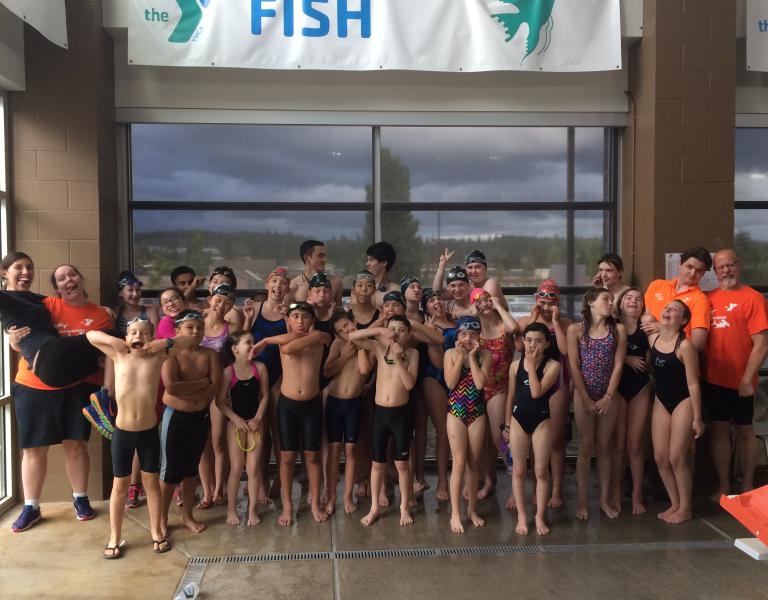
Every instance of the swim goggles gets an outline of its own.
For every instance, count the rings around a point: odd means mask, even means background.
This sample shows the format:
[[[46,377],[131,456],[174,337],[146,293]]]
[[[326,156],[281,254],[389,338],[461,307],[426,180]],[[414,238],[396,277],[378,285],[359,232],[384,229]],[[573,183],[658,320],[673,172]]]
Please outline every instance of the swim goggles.
[[[309,303],[305,302],[293,302],[288,307],[288,314],[296,310],[314,316],[314,308]]]
[[[143,282],[138,279],[135,274],[129,271],[123,271],[120,275],[118,282],[118,288],[121,289],[127,285],[143,287]]]
[[[137,316],[133,318],[126,322],[126,326],[129,326],[136,323],[142,323],[149,322],[149,320],[147,316]]]
[[[253,451],[261,440],[261,434],[258,432],[252,432],[253,438],[253,443],[248,447],[245,446],[241,440],[240,435],[240,430],[236,428],[235,433],[236,442],[241,451],[249,452]],[[246,435],[246,442],[247,440],[247,433]]]
[[[536,291],[534,295],[540,298],[544,298],[555,299],[559,297],[559,293],[555,292],[549,292],[541,290]]]
[[[331,288],[332,286],[331,281],[327,275],[323,272],[318,272],[313,275],[309,280],[308,284],[310,289],[320,287]]]
[[[447,278],[448,283],[455,281],[463,281],[468,283],[469,279],[466,270],[459,266],[457,266],[448,271]]]
[[[193,310],[186,310],[180,314],[174,321],[176,327],[179,327],[183,322],[191,320],[197,320],[202,321],[204,320],[203,316],[200,312]]]
[[[366,270],[362,270],[356,274],[353,281],[356,282],[361,279],[369,280],[371,283],[375,283],[375,277],[370,271]]]
[[[477,250],[473,250],[466,255],[465,260],[465,265],[479,263],[487,266],[487,262],[486,257],[481,251]]]
[[[216,286],[210,294],[212,296],[222,295],[230,298],[235,299],[236,295],[233,290],[232,286],[226,283],[223,283]]]
[[[215,275],[222,275],[227,277],[234,282],[235,276],[234,270],[229,267],[225,266],[221,266],[213,269],[211,276],[212,277]]]
[[[401,293],[396,291],[392,291],[384,295],[382,302],[382,304],[393,301],[400,303],[404,308],[408,306],[407,305],[405,299]]]
[[[481,330],[481,324],[479,319],[475,317],[469,316],[465,316],[459,318],[456,322],[456,331],[473,331],[479,333]]]

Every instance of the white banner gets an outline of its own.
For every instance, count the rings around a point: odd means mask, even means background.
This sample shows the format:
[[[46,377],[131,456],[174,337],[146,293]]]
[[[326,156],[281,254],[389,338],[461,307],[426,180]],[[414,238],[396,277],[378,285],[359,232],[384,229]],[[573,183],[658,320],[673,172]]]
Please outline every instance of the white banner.
[[[49,40],[59,46],[67,48],[68,44],[66,24],[65,0],[0,0],[3,5],[38,31]]]
[[[768,0],[747,0],[746,26],[747,48],[747,70],[768,71]]]
[[[512,70],[560,71],[592,71],[621,69],[620,0],[134,0],[128,34],[128,57],[131,64],[282,69],[475,71]]]

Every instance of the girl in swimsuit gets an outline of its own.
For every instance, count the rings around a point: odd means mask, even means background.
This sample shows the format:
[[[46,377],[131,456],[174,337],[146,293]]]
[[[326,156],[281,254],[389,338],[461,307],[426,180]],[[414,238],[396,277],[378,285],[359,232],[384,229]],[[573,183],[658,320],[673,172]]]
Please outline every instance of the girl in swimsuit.
[[[214,504],[223,504],[226,500],[225,490],[226,480],[227,443],[226,439],[227,427],[227,420],[216,404],[212,403],[210,407],[211,431],[201,458],[199,471],[203,496],[198,508],[207,508]],[[204,319],[204,334],[200,346],[212,349],[221,355],[231,331],[236,331],[238,317],[234,317],[236,322],[230,321],[236,293],[229,283],[220,283],[209,292],[208,305]]]
[[[467,315],[475,315],[469,297],[469,293],[472,288],[467,270],[458,265],[449,270],[444,280],[447,261],[455,254],[446,250],[440,257],[433,283],[433,289],[435,293],[439,293],[441,298],[445,303],[446,312],[454,319]]]
[[[221,389],[216,399],[219,410],[228,419],[227,436],[231,469],[228,480],[228,499],[227,524],[236,525],[240,522],[236,512],[236,506],[241,474],[245,465],[247,476],[248,502],[248,516],[247,523],[249,527],[259,524],[258,504],[268,502],[261,472],[262,436],[269,395],[269,383],[266,368],[262,363],[252,362],[250,357],[254,342],[251,333],[240,330],[229,335],[224,346],[224,361],[230,365],[224,369]]]
[[[683,330],[690,320],[691,314],[687,306],[679,300],[673,300],[661,311],[660,332],[650,336],[651,359],[656,379],[656,397],[653,408],[651,430],[655,461],[671,503],[668,509],[658,514],[659,518],[670,524],[677,524],[691,519],[692,485],[692,476],[687,463],[687,457],[693,440],[702,436],[704,431],[701,410],[701,398],[698,371],[698,354],[692,343],[685,337]]]
[[[645,513],[646,509],[642,501],[642,488],[644,465],[643,440],[649,411],[651,404],[651,390],[648,373],[648,367],[650,358],[648,338],[639,326],[645,305],[642,292],[636,288],[629,287],[618,297],[619,317],[627,332],[627,353],[618,389],[619,396],[617,422],[615,433],[615,453],[613,458],[611,502],[614,508],[620,511],[621,477],[624,470],[624,454],[628,454],[632,480],[632,514],[637,515]]]
[[[485,409],[483,389],[491,371],[492,358],[489,352],[481,349],[479,335],[481,328],[480,321],[475,317],[463,317],[457,321],[457,334],[455,348],[446,351],[444,362],[445,381],[451,391],[448,404],[447,429],[453,461],[450,483],[451,495],[451,530],[456,533],[464,533],[461,512],[462,486],[466,472],[466,482],[469,520],[478,528],[485,524],[476,512],[478,480],[486,429]]]
[[[601,288],[592,288],[585,293],[583,304],[583,322],[570,325],[567,332],[568,354],[574,386],[574,407],[579,435],[579,447],[576,470],[578,487],[576,517],[583,520],[588,520],[588,497],[590,462],[596,449],[600,491],[600,509],[611,519],[618,517],[619,512],[609,503],[612,449],[612,439],[618,412],[614,398],[617,392],[626,353],[626,330],[622,324],[616,323],[612,315],[613,307],[613,296],[608,290]]]
[[[534,472],[536,479],[535,495],[536,499],[535,529],[539,535],[547,535],[549,531],[545,518],[549,488],[549,468],[551,445],[549,398],[553,392],[560,370],[560,364],[546,355],[551,341],[547,327],[541,323],[530,323],[523,332],[524,356],[513,363],[509,370],[509,390],[507,395],[505,413],[504,437],[509,440],[513,458],[512,484],[518,513],[517,534],[527,535],[528,529],[525,499],[525,479],[529,446],[533,443]]]
[[[484,469],[484,485],[478,493],[478,498],[482,500],[492,493],[495,486],[496,460],[501,441],[501,431],[504,421],[504,414],[509,378],[509,369],[514,353],[514,336],[518,330],[518,324],[499,299],[480,288],[475,288],[470,295],[471,301],[477,312],[482,326],[480,337],[481,348],[489,351],[492,358],[491,370],[484,391],[489,423],[489,441],[486,445],[487,454],[483,463]]]
[[[531,315],[520,319],[519,324],[522,331],[529,323],[538,322],[547,326],[550,336],[549,357],[560,362],[560,374],[549,402],[551,419],[552,445],[550,465],[551,470],[552,488],[548,506],[552,508],[560,508],[564,502],[563,488],[565,465],[566,432],[569,421],[569,409],[571,390],[570,374],[567,357],[567,330],[572,321],[561,314],[559,306],[560,289],[556,282],[550,279],[542,282],[534,295],[535,302]],[[520,353],[524,352],[524,346],[519,336],[516,340],[516,348]],[[512,497],[506,508],[512,511],[515,507]]]

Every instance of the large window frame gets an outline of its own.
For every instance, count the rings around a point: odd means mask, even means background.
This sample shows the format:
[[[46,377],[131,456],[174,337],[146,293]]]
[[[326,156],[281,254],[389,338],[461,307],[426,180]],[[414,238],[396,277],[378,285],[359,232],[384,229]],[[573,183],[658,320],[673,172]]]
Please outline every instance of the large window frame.
[[[371,176],[373,191],[373,205],[369,202],[251,202],[203,201],[191,203],[172,201],[137,201],[133,199],[131,168],[131,135],[130,124],[126,124],[119,135],[118,154],[122,165],[121,186],[126,194],[124,214],[129,225],[120,232],[125,237],[120,241],[124,252],[122,263],[134,267],[133,226],[134,211],[147,211],[216,210],[254,212],[267,211],[373,211],[373,242],[382,240],[381,220],[382,212],[403,210],[414,211],[506,211],[511,213],[525,211],[563,211],[567,214],[566,229],[567,282],[573,282],[576,268],[575,227],[576,218],[581,211],[602,211],[608,216],[604,221],[603,239],[608,250],[617,252],[619,243],[618,237],[619,207],[618,199],[620,152],[620,128],[602,126],[604,138],[604,179],[603,200],[576,201],[576,159],[575,136],[577,126],[567,126],[566,164],[567,168],[566,196],[558,202],[532,200],[523,202],[383,202],[381,183],[381,126],[371,125],[373,160]],[[560,287],[567,302],[566,310],[572,309],[574,295],[582,293],[590,286],[569,283]],[[535,293],[535,286],[503,286],[506,295],[529,295]],[[157,290],[147,289],[144,294],[150,297],[157,294]],[[258,290],[240,289],[241,294],[251,294]],[[386,124],[386,128],[398,127]],[[483,123],[482,127],[491,127]]]

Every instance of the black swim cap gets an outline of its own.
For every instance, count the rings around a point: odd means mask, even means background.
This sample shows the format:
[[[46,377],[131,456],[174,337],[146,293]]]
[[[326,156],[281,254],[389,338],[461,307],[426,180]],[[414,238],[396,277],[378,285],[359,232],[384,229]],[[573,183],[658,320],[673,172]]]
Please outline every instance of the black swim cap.
[[[330,288],[332,287],[331,281],[329,277],[323,272],[318,272],[313,275],[309,280],[309,288],[323,287]]]
[[[383,296],[382,304],[392,301],[398,302],[405,308],[407,308],[407,304],[405,299],[403,295],[399,292],[395,291],[392,291]]]
[[[421,285],[421,280],[414,276],[407,276],[402,278],[400,282],[400,286],[401,294],[405,295],[405,293],[408,288],[412,283],[417,282]]]
[[[465,265],[479,263],[487,266],[487,262],[486,257],[483,252],[477,250],[473,250],[466,255],[465,260]]]
[[[469,278],[466,270],[462,267],[458,265],[448,271],[447,278],[447,282],[450,283],[454,281],[462,281],[469,284]]]

